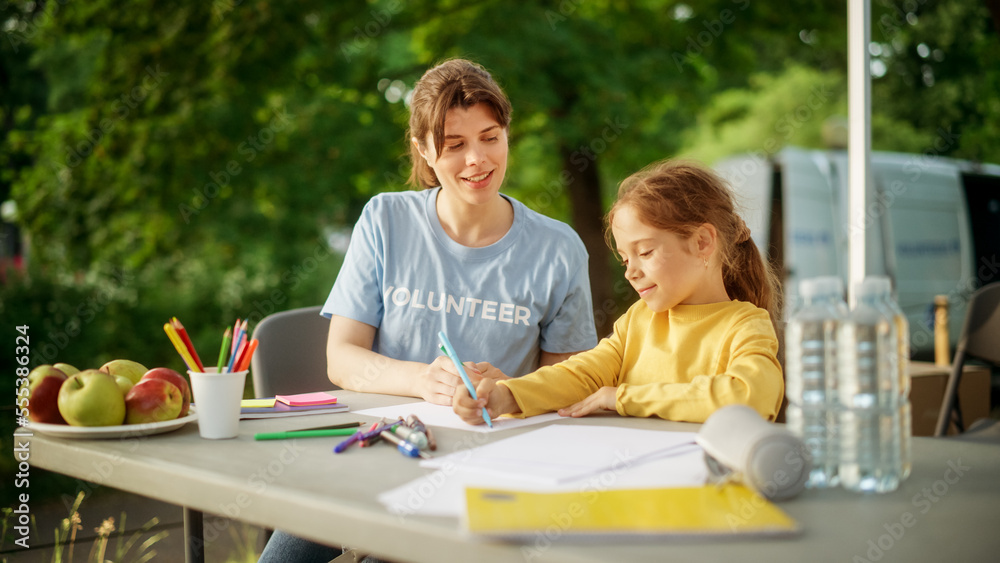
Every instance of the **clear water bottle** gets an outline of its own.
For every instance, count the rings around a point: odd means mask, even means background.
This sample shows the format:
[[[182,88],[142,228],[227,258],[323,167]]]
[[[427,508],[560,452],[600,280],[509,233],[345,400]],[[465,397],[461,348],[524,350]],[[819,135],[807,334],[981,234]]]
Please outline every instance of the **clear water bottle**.
[[[805,486],[812,488],[832,487],[838,485],[839,444],[836,389],[837,377],[836,348],[838,327],[847,317],[847,307],[843,297],[843,283],[837,277],[820,277],[803,280],[800,284],[801,305],[788,321],[785,334],[785,363],[787,408],[786,421],[788,429],[805,443],[813,459],[812,470]]]
[[[899,397],[900,439],[899,459],[900,465],[900,481],[904,481],[909,476],[912,466],[912,411],[909,399],[911,384],[909,371],[910,341],[908,320],[896,301],[892,296],[891,283],[889,277],[879,276],[871,276],[871,280],[879,294],[880,301],[888,315],[894,320],[898,344],[897,349],[897,367],[899,375]]]
[[[862,492],[888,492],[896,489],[900,481],[900,440],[898,346],[895,322],[880,303],[878,284],[865,281],[857,286],[857,304],[838,331],[838,395],[840,406],[840,458],[839,473],[841,485],[846,489]]]

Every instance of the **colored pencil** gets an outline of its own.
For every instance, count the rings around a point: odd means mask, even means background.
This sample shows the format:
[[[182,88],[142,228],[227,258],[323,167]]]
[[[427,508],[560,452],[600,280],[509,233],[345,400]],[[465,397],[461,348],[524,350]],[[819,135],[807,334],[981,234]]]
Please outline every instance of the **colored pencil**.
[[[221,374],[226,362],[231,342],[232,335],[231,334],[231,330],[228,326],[224,333],[222,344],[221,346],[217,364],[217,372]]]
[[[199,372],[204,372],[204,367],[196,350],[186,330],[180,321],[175,317],[173,317],[170,324],[174,327],[195,363]]]
[[[193,370],[197,369],[193,359],[188,352],[176,330],[170,323],[165,323],[163,328],[171,342],[189,369]]]
[[[244,341],[237,350],[235,354],[230,358],[227,368],[227,372],[231,372],[235,371],[235,362],[238,357],[242,354],[246,345]]]
[[[239,332],[241,320],[240,318],[237,318],[233,328],[231,346],[230,351],[230,355],[235,354],[237,346],[238,346]]]
[[[244,371],[249,369],[251,359],[253,354],[259,345],[259,341],[256,339],[252,339],[247,345],[240,359],[238,359],[236,371]]]

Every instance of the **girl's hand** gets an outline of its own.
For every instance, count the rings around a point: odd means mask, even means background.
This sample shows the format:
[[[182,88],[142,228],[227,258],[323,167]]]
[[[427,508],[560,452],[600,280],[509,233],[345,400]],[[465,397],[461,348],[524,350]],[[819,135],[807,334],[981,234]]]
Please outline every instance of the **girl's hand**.
[[[616,395],[617,387],[603,387],[583,400],[571,406],[558,410],[559,415],[565,417],[581,417],[586,416],[596,411],[601,410],[616,411]]]
[[[431,363],[426,365],[419,375],[417,389],[421,398],[433,404],[444,405],[451,405],[456,389],[464,389],[464,384],[458,374],[453,362],[446,356],[439,356]],[[479,377],[478,370],[469,362],[466,366],[466,371],[474,381]]]
[[[482,409],[489,406],[490,398],[494,396],[494,392],[497,388],[495,379],[488,377],[480,377],[476,390],[478,400],[473,400],[468,390],[462,383],[455,391],[452,401],[453,411],[465,422],[471,425],[485,424],[482,415]],[[496,416],[493,412],[489,412],[491,417]]]
[[[497,381],[511,378],[505,374],[499,369],[493,366],[488,362],[479,362],[481,363],[474,364],[474,366],[479,375],[485,378],[493,379]],[[475,377],[472,382],[476,382]],[[468,375],[472,376],[471,371]]]

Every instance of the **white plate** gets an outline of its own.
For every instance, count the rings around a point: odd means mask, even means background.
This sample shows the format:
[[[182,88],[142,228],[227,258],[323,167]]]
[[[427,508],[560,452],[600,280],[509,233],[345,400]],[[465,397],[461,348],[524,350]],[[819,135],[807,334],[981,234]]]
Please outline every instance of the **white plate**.
[[[95,427],[75,426],[56,424],[29,422],[27,427],[51,436],[63,438],[78,439],[104,439],[137,437],[158,434],[173,431],[190,422],[197,421],[197,416],[192,406],[188,414],[182,418],[152,423]]]

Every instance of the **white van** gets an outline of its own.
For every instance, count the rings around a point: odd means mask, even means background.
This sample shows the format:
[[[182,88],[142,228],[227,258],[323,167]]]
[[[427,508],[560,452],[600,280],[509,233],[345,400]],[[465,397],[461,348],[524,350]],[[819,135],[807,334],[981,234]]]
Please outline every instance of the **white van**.
[[[866,240],[866,272],[871,275],[886,275],[892,278],[898,301],[910,321],[912,351],[926,358],[933,350],[933,305],[936,294],[949,296],[949,331],[953,345],[960,333],[969,295],[982,284],[1000,280],[1000,165],[978,164],[924,154],[872,152],[873,190],[869,191],[865,214]],[[855,231],[847,218],[847,152],[786,148],[768,157],[758,154],[737,155],[716,163],[714,167],[730,181],[741,200],[756,245],[780,267],[786,295],[786,315],[796,307],[798,280],[821,275],[836,275],[848,282],[848,239]]]

